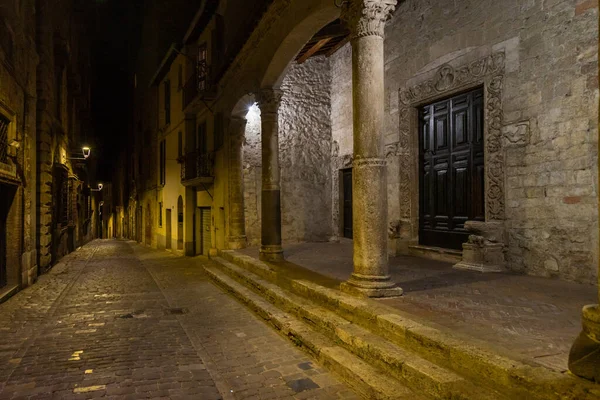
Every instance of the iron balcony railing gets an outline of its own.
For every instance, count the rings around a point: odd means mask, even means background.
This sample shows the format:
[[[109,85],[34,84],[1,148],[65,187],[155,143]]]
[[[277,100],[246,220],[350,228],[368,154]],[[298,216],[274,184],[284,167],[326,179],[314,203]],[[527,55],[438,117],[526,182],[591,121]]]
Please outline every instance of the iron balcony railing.
[[[214,93],[214,88],[210,76],[210,68],[206,62],[207,61],[197,62],[196,70],[184,85],[183,92],[183,108],[185,109],[196,97],[200,97],[204,99],[212,98]]]
[[[210,152],[200,152],[196,151],[185,154],[181,158],[181,180],[186,181],[201,178],[210,178],[214,177],[214,155]]]

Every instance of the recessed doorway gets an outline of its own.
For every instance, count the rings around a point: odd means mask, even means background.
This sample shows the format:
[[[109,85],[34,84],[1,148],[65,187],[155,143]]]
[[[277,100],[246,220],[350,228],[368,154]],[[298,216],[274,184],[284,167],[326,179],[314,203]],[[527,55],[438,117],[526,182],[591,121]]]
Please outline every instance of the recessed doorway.
[[[478,89],[421,107],[419,111],[420,132],[419,143],[420,196],[419,219],[419,244],[445,248],[462,249],[462,245],[469,237],[463,226],[467,220],[485,220],[484,193],[484,113],[483,88]]]

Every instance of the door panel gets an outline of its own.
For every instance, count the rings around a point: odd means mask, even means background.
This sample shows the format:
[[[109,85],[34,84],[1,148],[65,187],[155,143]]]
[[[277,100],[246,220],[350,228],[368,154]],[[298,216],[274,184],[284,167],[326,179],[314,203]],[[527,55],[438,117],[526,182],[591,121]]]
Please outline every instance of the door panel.
[[[9,204],[8,197],[6,194],[8,191],[4,185],[0,184],[0,190],[4,193],[0,198],[0,288],[6,286],[7,282],[7,244],[6,240],[7,234],[7,229],[6,229]]]
[[[420,127],[419,131],[420,149],[419,161],[420,165],[420,217],[419,236],[421,244],[449,248],[461,249],[468,236],[463,224],[468,220],[485,220],[484,199],[483,104],[483,89],[478,89],[422,107],[419,111]]]
[[[346,169],[342,171],[343,206],[343,237],[353,239],[352,210],[352,169]]]
[[[171,250],[172,246],[172,224],[171,209],[166,209],[166,213],[165,217],[166,221],[166,248]]]
[[[211,208],[201,208],[200,211],[201,216],[202,234],[202,255],[208,255],[211,247]]]

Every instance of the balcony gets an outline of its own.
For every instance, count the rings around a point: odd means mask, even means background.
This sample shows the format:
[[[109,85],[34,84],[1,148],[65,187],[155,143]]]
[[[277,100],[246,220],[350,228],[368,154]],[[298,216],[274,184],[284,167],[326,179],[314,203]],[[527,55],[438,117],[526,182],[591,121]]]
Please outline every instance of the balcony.
[[[183,88],[183,110],[190,112],[198,111],[199,106],[205,101],[214,99],[216,96],[216,87],[212,81],[211,78],[210,68],[205,61],[197,64],[195,73],[188,79]]]
[[[205,153],[195,151],[197,152],[186,153],[181,159],[181,183],[185,186],[196,186],[207,183],[212,183],[214,179],[214,153]]]

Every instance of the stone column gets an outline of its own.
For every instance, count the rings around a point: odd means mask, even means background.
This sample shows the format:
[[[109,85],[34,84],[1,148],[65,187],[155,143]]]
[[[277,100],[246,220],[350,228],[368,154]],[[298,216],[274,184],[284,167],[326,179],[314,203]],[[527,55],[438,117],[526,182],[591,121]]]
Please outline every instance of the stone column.
[[[345,3],[342,13],[342,18],[351,31],[353,98],[353,136],[354,152],[353,175],[353,255],[354,271],[349,280],[341,285],[342,290],[369,297],[397,296],[402,294],[402,290],[391,281],[388,273],[387,228],[388,224],[386,166],[383,136],[384,114],[384,33],[385,23],[395,8],[396,0],[350,0]]]
[[[281,233],[280,177],[279,162],[278,123],[278,110],[282,95],[281,90],[269,88],[261,90],[257,100],[261,113],[262,172],[261,223],[261,238],[260,259],[267,261],[283,261],[283,256]]]
[[[230,118],[229,133],[229,228],[228,245],[229,249],[240,249],[246,247],[247,239],[245,231],[244,199],[243,184],[243,141],[245,133],[246,123],[246,119],[241,117],[233,117]]]

